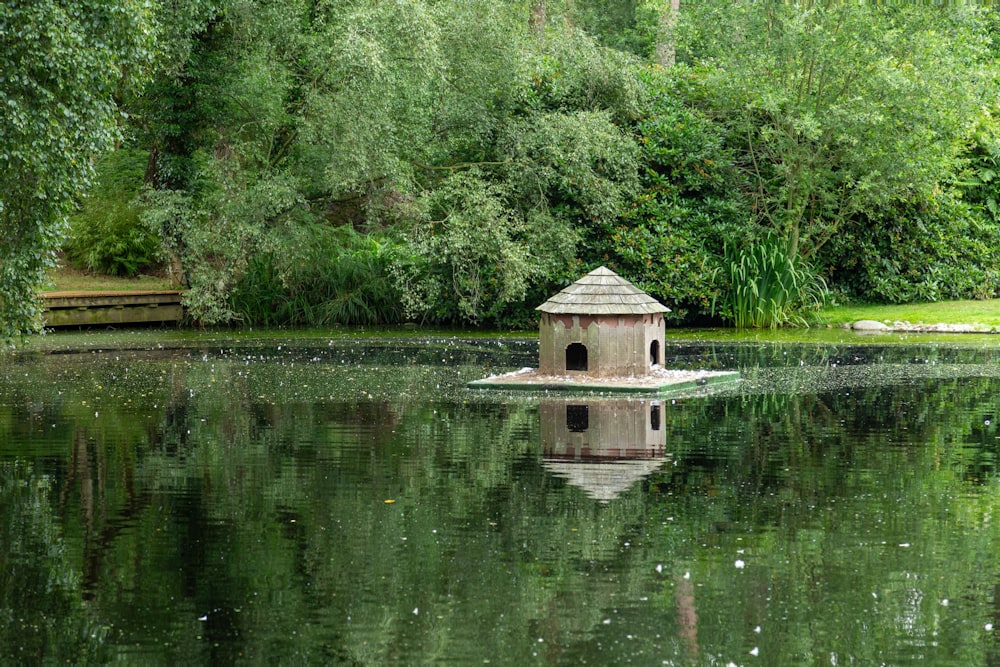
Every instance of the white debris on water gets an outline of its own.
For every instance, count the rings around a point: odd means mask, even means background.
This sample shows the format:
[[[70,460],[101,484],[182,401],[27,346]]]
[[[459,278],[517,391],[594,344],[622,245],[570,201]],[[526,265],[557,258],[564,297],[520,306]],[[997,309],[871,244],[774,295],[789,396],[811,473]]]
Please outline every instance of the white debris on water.
[[[499,375],[491,375],[485,379],[501,383],[509,381],[513,383],[578,385],[595,386],[619,386],[626,385],[638,387],[648,386],[652,388],[659,387],[665,383],[678,384],[691,382],[700,384],[716,377],[734,375],[733,371],[681,370],[672,370],[653,366],[648,374],[637,376],[601,376],[588,374],[558,375],[544,375],[534,368],[526,367],[519,370]]]

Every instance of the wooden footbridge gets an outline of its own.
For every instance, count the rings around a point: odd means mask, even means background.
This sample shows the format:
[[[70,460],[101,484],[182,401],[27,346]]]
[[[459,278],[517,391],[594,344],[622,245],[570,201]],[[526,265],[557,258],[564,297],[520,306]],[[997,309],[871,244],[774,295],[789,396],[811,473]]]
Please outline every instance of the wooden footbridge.
[[[46,327],[87,326],[101,326],[123,324],[179,322],[184,316],[181,300],[182,292],[177,290],[136,290],[132,291],[97,291],[47,292],[42,294],[44,312],[43,317]]]

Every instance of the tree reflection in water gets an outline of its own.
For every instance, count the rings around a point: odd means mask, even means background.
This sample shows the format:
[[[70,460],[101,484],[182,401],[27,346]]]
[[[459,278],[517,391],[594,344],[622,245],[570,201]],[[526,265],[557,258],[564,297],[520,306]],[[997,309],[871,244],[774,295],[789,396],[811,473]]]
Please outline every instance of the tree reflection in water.
[[[229,344],[162,351],[13,356],[0,364],[0,634],[2,662],[146,660],[191,662],[468,663],[748,663],[753,649],[763,665],[817,662],[990,664],[999,657],[991,628],[1000,624],[997,602],[1000,536],[992,522],[998,487],[1000,364],[993,349],[726,347],[667,348],[667,363],[737,368],[746,381],[715,395],[581,401],[465,390],[464,383],[489,369],[520,368],[523,359],[490,341],[315,344],[300,342],[249,348]],[[568,473],[629,459],[642,466],[615,480]],[[587,405],[587,429],[568,419],[569,405]]]

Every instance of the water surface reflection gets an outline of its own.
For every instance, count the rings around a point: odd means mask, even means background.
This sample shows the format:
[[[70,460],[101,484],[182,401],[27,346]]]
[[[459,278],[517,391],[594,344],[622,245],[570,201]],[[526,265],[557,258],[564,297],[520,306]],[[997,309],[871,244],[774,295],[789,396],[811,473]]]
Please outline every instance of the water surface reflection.
[[[543,466],[553,474],[580,488],[590,497],[605,503],[615,499],[629,488],[654,472],[666,461],[666,431],[662,422],[662,401],[658,399],[573,397],[560,399],[540,398],[540,420]]]
[[[152,351],[119,348],[75,354],[25,354],[0,360],[0,662],[222,662],[584,664],[993,664],[999,661],[993,628],[1000,624],[998,539],[1000,366],[996,350],[928,347],[673,346],[674,363],[741,370],[745,381],[720,393],[625,401],[495,393],[465,389],[466,380],[531,364],[531,342],[405,340],[205,342]],[[628,459],[640,465],[613,482],[569,472]]]

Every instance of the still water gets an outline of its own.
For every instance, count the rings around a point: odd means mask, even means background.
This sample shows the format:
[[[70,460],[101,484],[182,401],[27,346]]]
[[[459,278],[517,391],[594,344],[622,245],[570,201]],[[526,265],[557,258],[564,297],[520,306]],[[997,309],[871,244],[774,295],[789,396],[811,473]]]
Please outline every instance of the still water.
[[[0,663],[289,664],[1000,665],[1000,346],[864,340],[819,344],[667,342],[668,367],[740,370],[742,382],[708,392],[627,399],[467,390],[466,381],[536,363],[537,341],[516,339],[398,338],[227,338],[204,336],[159,343],[94,337],[84,342],[49,335],[44,344],[0,359]]]

